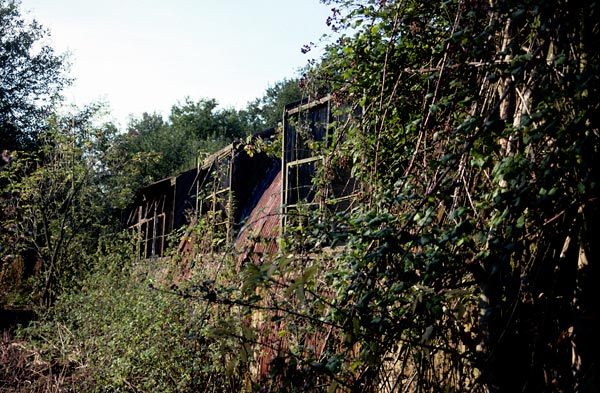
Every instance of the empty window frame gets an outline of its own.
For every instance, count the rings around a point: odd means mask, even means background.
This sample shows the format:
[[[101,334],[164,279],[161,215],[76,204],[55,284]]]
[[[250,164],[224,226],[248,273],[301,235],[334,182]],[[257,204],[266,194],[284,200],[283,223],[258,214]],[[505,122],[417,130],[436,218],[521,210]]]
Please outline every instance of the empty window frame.
[[[132,214],[138,217],[130,217],[130,221],[135,222],[130,228],[130,232],[137,237],[137,255],[142,259],[164,256],[166,244],[165,239],[167,227],[166,223],[167,195],[158,195],[156,199],[145,200]]]
[[[230,240],[232,235],[233,205],[233,200],[231,187],[232,179],[232,167],[234,152],[233,146],[230,145],[202,162],[199,170],[202,180],[198,187],[197,209],[198,213],[212,224],[214,238],[220,237],[226,240]]]
[[[314,209],[334,211],[338,211],[349,207],[356,193],[356,181],[350,176],[350,166],[334,165],[328,165],[327,157],[323,155],[324,148],[331,144],[332,132],[331,126],[334,119],[340,124],[347,116],[334,114],[333,101],[329,95],[322,99],[308,103],[286,107],[284,114],[283,143],[282,147],[283,167],[283,174],[284,178],[282,187],[284,218],[283,226],[290,224],[295,221],[294,216],[299,214],[299,209]],[[323,184],[316,185],[314,180],[320,170],[328,180]]]

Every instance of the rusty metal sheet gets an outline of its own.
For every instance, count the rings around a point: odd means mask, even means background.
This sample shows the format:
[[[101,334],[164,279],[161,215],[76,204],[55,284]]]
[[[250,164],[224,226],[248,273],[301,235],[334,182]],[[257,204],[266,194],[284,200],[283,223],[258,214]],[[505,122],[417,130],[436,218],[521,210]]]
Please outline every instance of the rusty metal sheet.
[[[239,263],[249,259],[256,261],[263,255],[274,255],[278,250],[278,238],[280,233],[281,217],[281,172],[280,170],[269,186],[264,192],[256,205],[249,215],[239,233],[234,243],[234,247],[239,254]]]

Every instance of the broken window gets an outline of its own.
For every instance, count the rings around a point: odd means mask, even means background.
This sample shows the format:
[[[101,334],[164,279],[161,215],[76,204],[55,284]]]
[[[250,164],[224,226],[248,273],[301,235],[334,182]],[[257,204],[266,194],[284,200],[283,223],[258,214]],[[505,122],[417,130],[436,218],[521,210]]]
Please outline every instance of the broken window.
[[[200,165],[198,171],[200,180],[198,186],[199,197],[197,210],[200,216],[209,221],[212,229],[212,251],[216,250],[223,244],[228,244],[232,241],[264,191],[275,176],[280,165],[279,160],[269,157],[263,153],[256,153],[251,156],[244,150],[243,143],[239,142],[227,147],[207,158]],[[264,137],[270,137],[274,136],[274,130],[269,130]]]
[[[328,96],[322,99],[308,103],[287,106],[284,115],[283,144],[283,174],[284,178],[282,187],[284,218],[283,225],[292,225],[297,222],[301,221],[306,209],[311,210],[317,209],[322,212],[334,212],[349,208],[356,192],[356,183],[350,174],[350,165],[330,164],[331,160],[326,152],[333,142],[333,128],[344,121],[347,115],[343,113],[337,114],[332,99]],[[322,179],[316,179],[320,175]]]
[[[200,216],[204,217],[210,223],[213,230],[212,238],[212,245],[216,246],[222,243],[223,239],[227,241],[231,239],[231,235],[233,212],[233,200],[231,184],[232,182],[232,165],[234,153],[233,145],[230,145],[209,158],[200,164],[199,171],[202,178],[198,188],[199,193],[197,210]]]
[[[143,259],[154,257],[160,257],[164,255],[166,230],[166,215],[167,195],[162,194],[146,196],[145,194],[143,202],[134,210],[130,214],[129,222],[132,224],[129,227],[130,232],[137,237],[137,252],[139,257]]]
[[[156,182],[140,190],[132,207],[129,212],[126,225],[132,235],[136,236],[136,250],[140,259],[166,256],[169,235],[176,229],[187,224],[190,211],[194,209],[196,193],[195,183],[196,175],[196,168],[182,173],[176,176]]]

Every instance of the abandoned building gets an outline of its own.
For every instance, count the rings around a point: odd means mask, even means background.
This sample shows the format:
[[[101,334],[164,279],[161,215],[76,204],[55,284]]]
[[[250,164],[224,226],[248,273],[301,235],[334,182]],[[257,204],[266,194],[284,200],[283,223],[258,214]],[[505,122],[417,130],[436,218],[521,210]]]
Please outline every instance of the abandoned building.
[[[211,235],[220,239],[204,239],[206,245],[199,252],[208,252],[224,243],[233,244],[242,259],[249,255],[274,254],[277,250],[277,239],[285,226],[293,223],[299,217],[296,213],[300,207],[325,211],[333,211],[349,207],[355,195],[357,185],[350,176],[349,169],[339,165],[331,167],[324,152],[333,144],[331,125],[344,119],[333,110],[334,103],[329,95],[319,100],[298,102],[285,107],[280,138],[282,147],[281,159],[270,156],[262,152],[249,153],[248,143],[237,141],[200,161],[197,167],[147,186],[140,190],[128,215],[126,226],[139,237],[139,255],[141,259],[165,256],[169,234],[200,217],[211,223]],[[253,136],[252,140],[271,142],[280,137],[274,128]],[[313,180],[322,167],[327,168],[327,186],[317,187]],[[179,244],[178,252],[191,252],[189,242]]]
[[[300,102],[285,106],[281,132],[272,129],[256,135],[244,142],[235,142],[202,160],[195,168],[175,176],[150,185],[141,190],[130,213],[127,227],[138,235],[140,259],[164,257],[168,249],[180,256],[175,281],[190,279],[196,269],[206,274],[218,274],[213,266],[227,246],[236,253],[238,270],[248,263],[258,264],[279,252],[281,235],[290,226],[299,226],[307,209],[318,212],[317,217],[351,208],[357,193],[357,184],[350,175],[350,168],[339,163],[332,164],[331,153],[337,148],[332,127],[338,126],[346,115],[338,113],[330,96],[309,102]],[[249,323],[260,333],[258,339],[263,349],[257,356],[257,377],[266,377],[272,364],[289,344],[278,332],[285,328],[282,321],[266,321],[256,320]],[[257,147],[262,143],[275,143],[281,141],[281,159],[270,156]],[[313,336],[305,337],[307,347],[321,348],[325,333],[316,331]],[[315,181],[315,176],[326,175],[326,181]],[[207,230],[199,230],[198,225],[208,225]],[[173,243],[167,247],[167,241],[170,237]],[[169,236],[178,229],[177,236]],[[287,296],[281,292],[275,296]]]
[[[187,224],[186,213],[195,207],[195,201],[197,193],[196,169],[192,169],[175,176],[158,181],[145,187],[138,192],[126,219],[126,226],[133,234],[137,235],[137,250],[139,257],[143,259],[163,256],[166,250],[168,237],[174,230]]]

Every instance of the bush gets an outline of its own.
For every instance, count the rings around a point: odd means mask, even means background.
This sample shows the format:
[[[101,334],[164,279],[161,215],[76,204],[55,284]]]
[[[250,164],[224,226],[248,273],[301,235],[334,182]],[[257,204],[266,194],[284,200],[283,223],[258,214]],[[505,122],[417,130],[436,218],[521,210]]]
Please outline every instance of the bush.
[[[163,275],[168,260],[144,261],[143,265],[134,266],[129,244],[123,243],[113,251],[96,256],[96,269],[80,283],[80,289],[64,294],[42,320],[21,332],[21,336],[29,341],[30,350],[39,353],[39,357],[61,365],[75,375],[79,388],[89,391],[195,391],[209,387],[216,391],[239,390],[244,367],[236,358],[238,341],[232,332],[238,330],[239,318],[227,316],[227,309],[218,311],[216,306],[187,297],[176,287],[164,288],[154,280],[159,274]],[[214,323],[219,326],[211,326],[211,314],[220,316]]]

